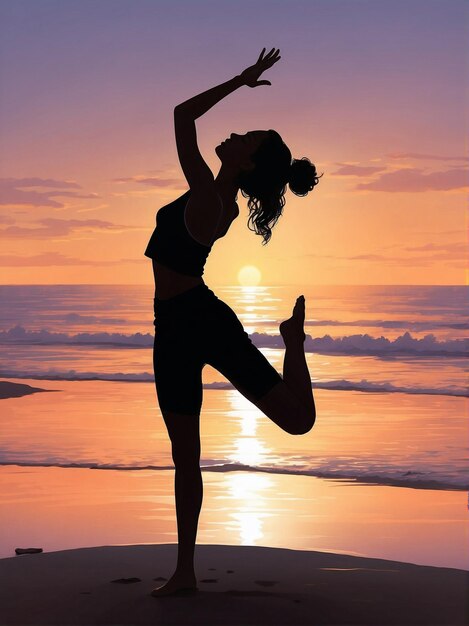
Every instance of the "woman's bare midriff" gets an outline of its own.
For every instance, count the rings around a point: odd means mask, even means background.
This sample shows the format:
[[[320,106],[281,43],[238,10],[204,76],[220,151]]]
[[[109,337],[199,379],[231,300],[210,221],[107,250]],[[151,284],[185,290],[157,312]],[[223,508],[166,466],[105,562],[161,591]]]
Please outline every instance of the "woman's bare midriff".
[[[171,298],[192,288],[200,284],[204,284],[203,278],[190,276],[181,274],[162,265],[153,260],[153,269],[155,284],[155,297],[162,300]]]

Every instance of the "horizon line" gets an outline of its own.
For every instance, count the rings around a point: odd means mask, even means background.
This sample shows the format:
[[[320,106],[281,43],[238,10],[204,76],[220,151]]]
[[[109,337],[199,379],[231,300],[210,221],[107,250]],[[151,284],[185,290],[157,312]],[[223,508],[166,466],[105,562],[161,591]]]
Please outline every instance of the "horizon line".
[[[232,284],[212,283],[211,286],[215,287],[264,288],[295,287],[301,288],[303,285],[312,286],[363,287],[458,287],[467,287],[469,283],[306,283],[270,284],[248,285]],[[154,287],[154,283],[111,283],[107,282],[105,283],[6,283],[8,284],[0,283],[0,287],[21,286],[28,287],[69,286],[131,286]],[[204,283],[209,289],[210,285]]]

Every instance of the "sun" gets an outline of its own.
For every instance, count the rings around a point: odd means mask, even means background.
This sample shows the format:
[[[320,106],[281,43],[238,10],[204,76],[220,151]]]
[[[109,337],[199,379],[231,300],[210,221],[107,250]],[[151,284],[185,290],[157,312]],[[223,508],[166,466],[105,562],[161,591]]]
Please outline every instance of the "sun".
[[[259,285],[262,276],[260,271],[256,266],[248,265],[241,268],[238,273],[238,281],[240,285],[245,286],[255,286]]]

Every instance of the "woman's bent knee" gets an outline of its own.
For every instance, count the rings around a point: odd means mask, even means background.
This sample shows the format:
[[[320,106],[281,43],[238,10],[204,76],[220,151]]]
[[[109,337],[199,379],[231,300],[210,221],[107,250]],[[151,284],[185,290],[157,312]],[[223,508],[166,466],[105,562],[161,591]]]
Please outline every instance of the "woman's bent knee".
[[[281,381],[276,385],[260,399],[252,401],[262,412],[285,431],[291,434],[305,434],[310,431],[314,424],[315,418],[314,410],[306,409],[292,393],[286,385],[284,381]]]
[[[295,425],[294,432],[290,433],[296,435],[301,435],[306,434],[311,431],[314,425],[316,417],[315,412],[305,412],[298,418],[298,422]]]

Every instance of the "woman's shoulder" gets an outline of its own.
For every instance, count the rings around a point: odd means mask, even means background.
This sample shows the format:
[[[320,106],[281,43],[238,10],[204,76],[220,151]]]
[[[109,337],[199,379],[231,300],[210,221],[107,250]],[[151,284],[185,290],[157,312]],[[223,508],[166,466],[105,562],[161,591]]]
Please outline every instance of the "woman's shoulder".
[[[169,208],[173,208],[174,206],[175,205],[180,204],[180,205],[185,207],[191,191],[190,189],[186,191],[183,194],[172,200],[168,203],[160,207],[157,212],[157,216],[160,212],[164,212]]]

